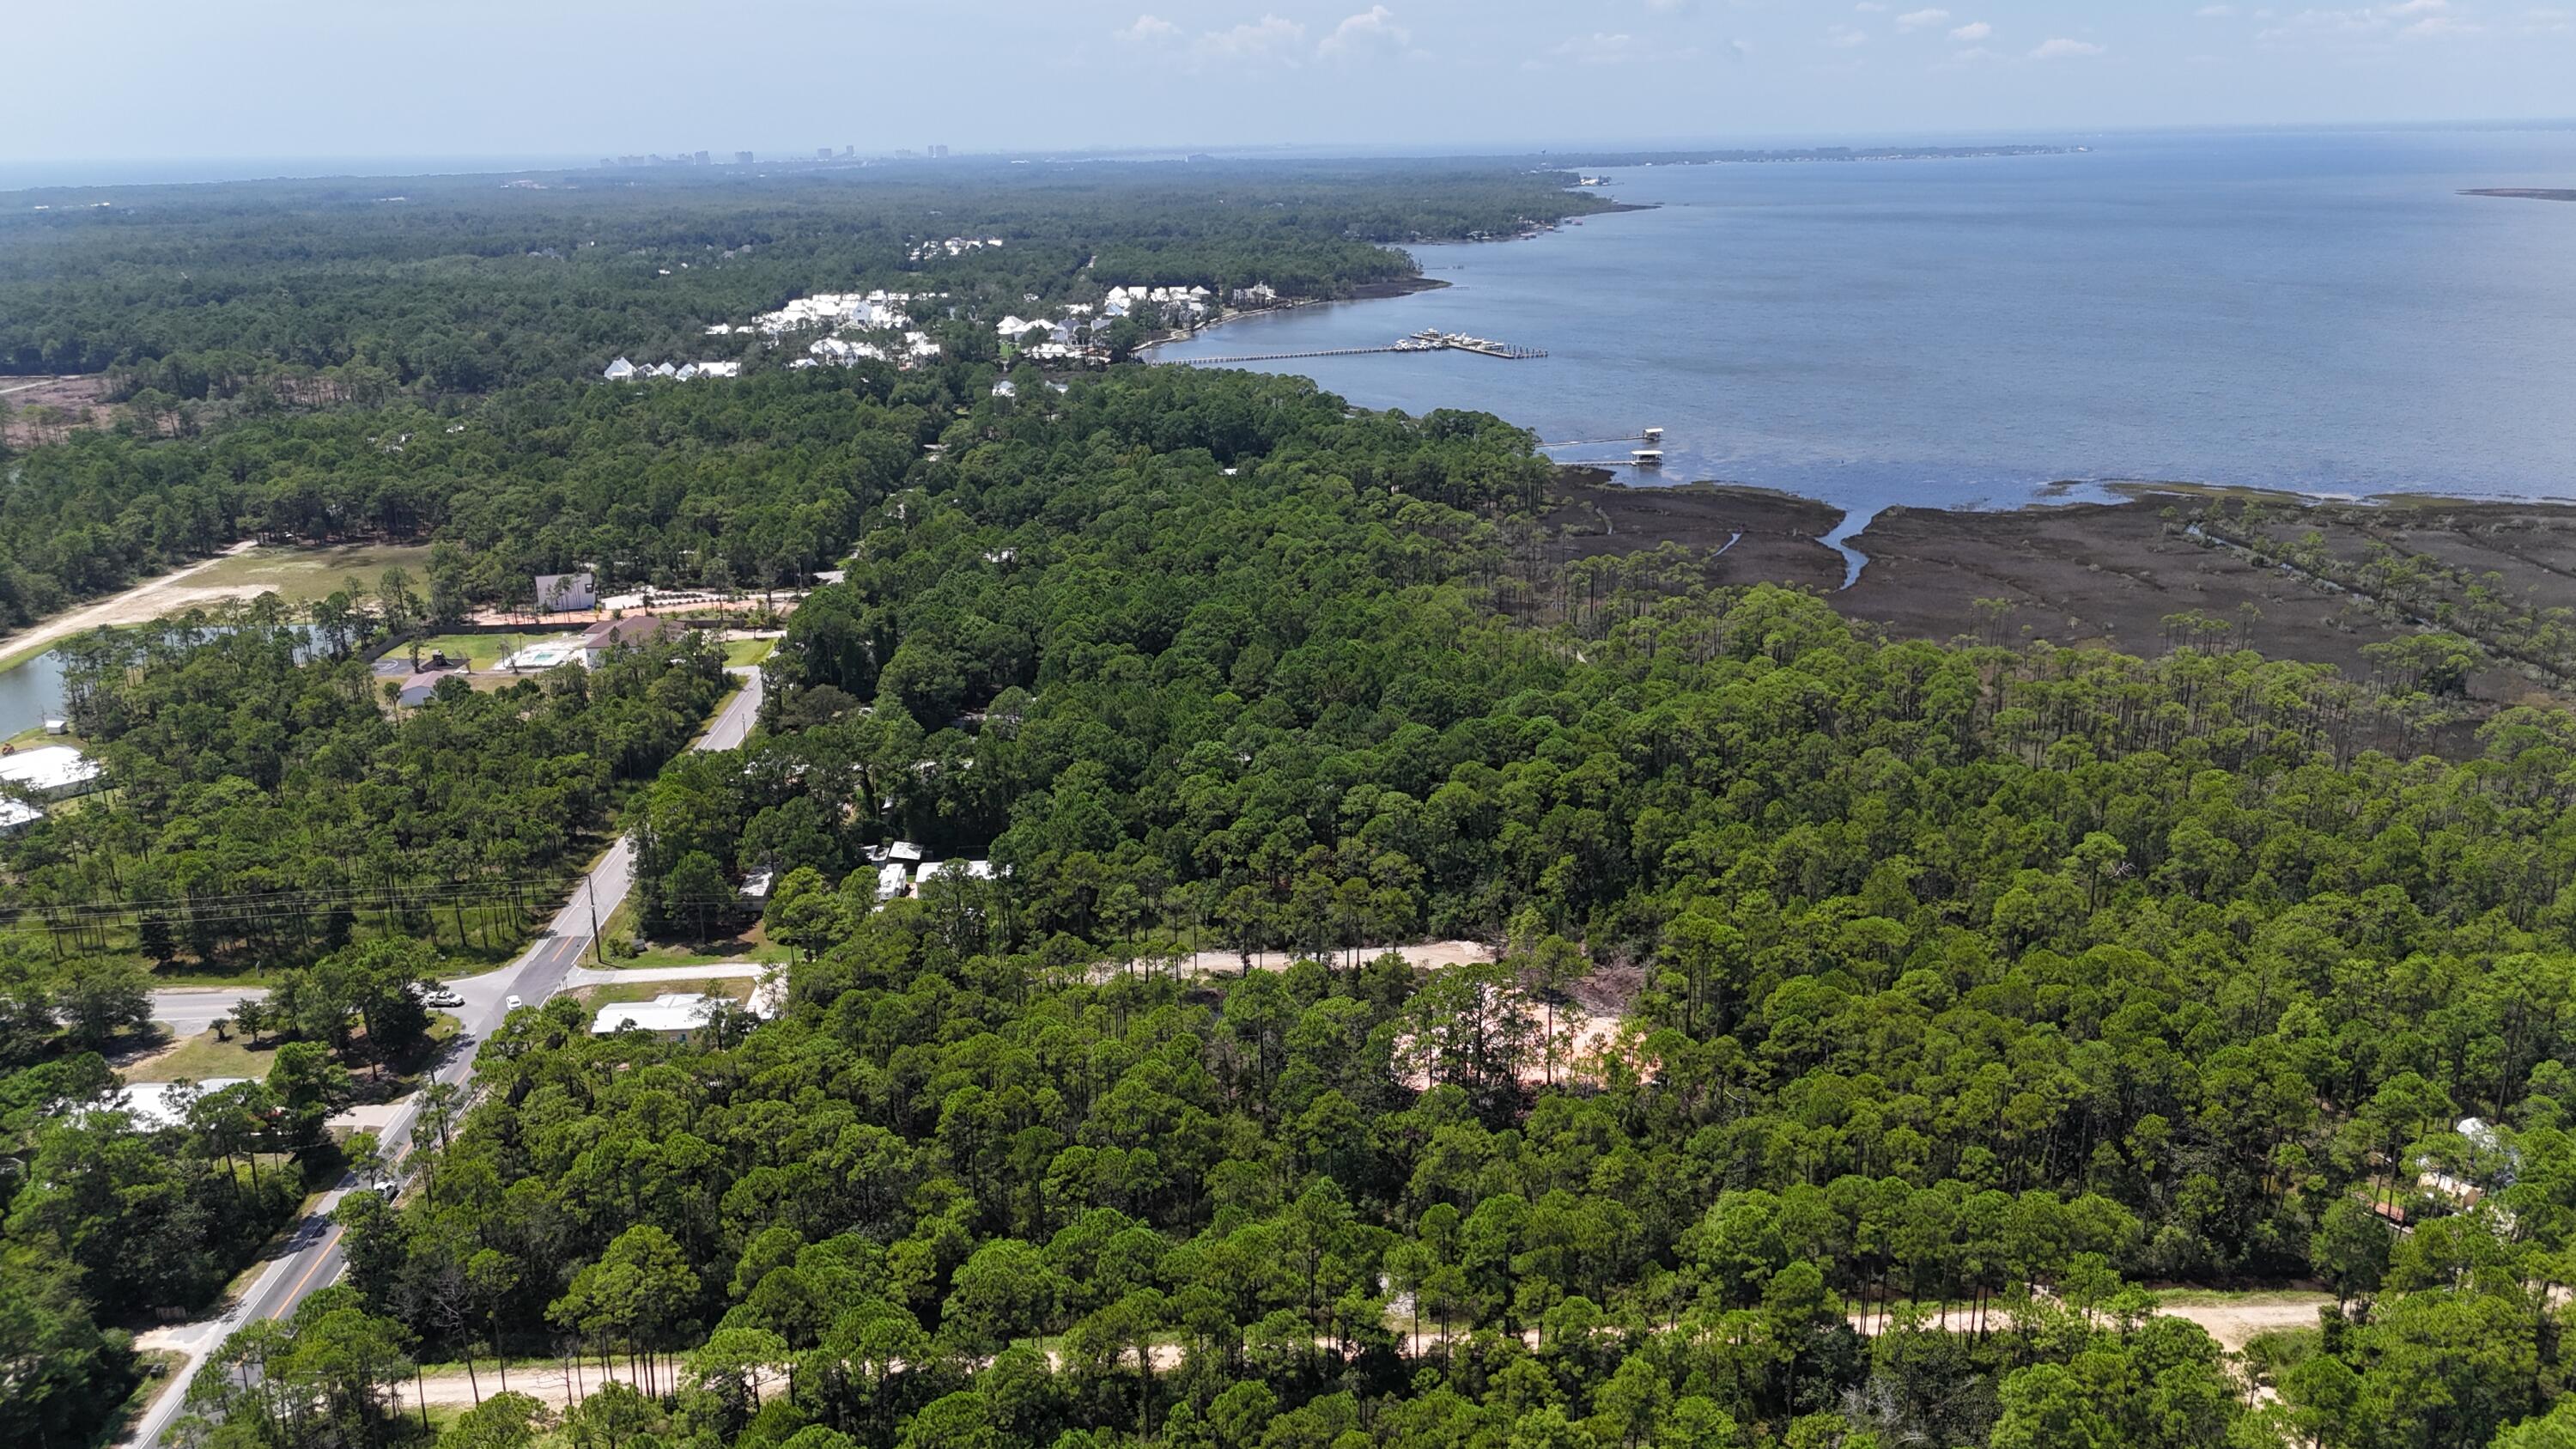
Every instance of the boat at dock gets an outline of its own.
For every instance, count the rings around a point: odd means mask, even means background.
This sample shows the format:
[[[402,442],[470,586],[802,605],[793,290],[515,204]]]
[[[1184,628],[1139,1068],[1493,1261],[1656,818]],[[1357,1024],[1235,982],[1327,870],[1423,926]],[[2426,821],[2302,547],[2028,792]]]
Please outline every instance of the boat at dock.
[[[1464,334],[1446,333],[1428,327],[1386,346],[1328,349],[1233,356],[1164,359],[1169,365],[1212,366],[1299,359],[1393,353],[1417,353],[1441,351],[1462,351],[1505,360],[1527,360],[1547,357],[1544,349],[1525,347]]]

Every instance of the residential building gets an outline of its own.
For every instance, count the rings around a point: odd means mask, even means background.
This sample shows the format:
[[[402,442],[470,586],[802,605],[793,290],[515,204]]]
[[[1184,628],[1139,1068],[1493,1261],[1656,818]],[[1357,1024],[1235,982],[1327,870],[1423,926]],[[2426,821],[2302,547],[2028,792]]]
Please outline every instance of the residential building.
[[[460,669],[432,669],[418,672],[401,681],[398,691],[397,704],[403,708],[419,708],[432,700],[439,684],[450,678],[467,679],[467,671]]]
[[[584,667],[596,668],[617,648],[642,646],[684,631],[685,626],[676,621],[645,613],[635,613],[593,624],[580,637],[577,647]]]
[[[593,1036],[612,1036],[627,1030],[636,1030],[668,1040],[686,1041],[692,1032],[703,1028],[715,1012],[715,999],[699,993],[664,993],[647,1002],[611,1004],[598,1010],[591,1029]]]
[[[56,744],[24,748],[0,745],[0,785],[16,786],[45,800],[57,800],[103,788],[102,767],[72,746]]]

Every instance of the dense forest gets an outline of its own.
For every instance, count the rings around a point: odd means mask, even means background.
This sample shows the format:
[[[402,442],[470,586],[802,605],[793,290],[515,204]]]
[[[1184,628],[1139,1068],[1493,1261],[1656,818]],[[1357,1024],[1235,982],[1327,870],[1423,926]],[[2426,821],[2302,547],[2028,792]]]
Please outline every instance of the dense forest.
[[[878,287],[949,292],[961,307],[1059,301],[1122,284],[1237,286],[1266,281],[1292,296],[1331,296],[1414,273],[1411,259],[1383,244],[1500,233],[1606,204],[1564,191],[1565,175],[1494,163],[994,164],[791,172],[572,172],[505,186],[497,177],[347,179],[84,191],[50,210],[0,212],[0,373],[130,371],[133,381],[179,400],[227,396],[255,386],[292,395],[317,381],[361,399],[401,389],[467,393],[536,379],[592,376],[614,356],[696,355],[705,324],[740,322],[804,294]],[[913,261],[917,244],[957,236],[1003,239],[1005,247]]]
[[[834,561],[855,535],[861,506],[894,487],[982,368],[964,365],[905,375],[879,364],[762,376],[735,387],[614,387],[567,383],[518,388],[446,413],[408,406],[248,418],[200,440],[156,440],[125,432],[85,433],[10,460],[14,483],[0,500],[0,624],[17,624],[248,535],[304,544],[363,539],[432,540],[442,544],[421,581],[425,615],[444,624],[481,605],[533,605],[533,575],[594,566],[605,583],[758,588],[799,583]]]
[[[432,707],[388,717],[382,682],[354,652],[336,658],[328,637],[282,621],[273,596],[221,612],[77,639],[64,646],[67,715],[117,787],[112,795],[52,814],[7,839],[0,905],[27,910],[56,933],[86,945],[84,924],[99,908],[140,919],[145,954],[212,965],[296,963],[348,945],[361,908],[390,916],[410,931],[458,951],[510,947],[599,838],[621,793],[684,748],[727,685],[719,651],[695,635],[618,653],[593,670],[569,665],[491,692],[451,678]]]
[[[120,427],[0,456],[0,628],[14,627],[245,537],[454,539],[473,553],[472,599],[503,603],[528,574],[591,559],[619,577],[764,587],[828,564],[848,540],[850,499],[901,475],[917,434],[925,442],[999,352],[994,323],[1133,285],[1238,287],[1266,281],[1286,297],[1330,297],[1415,275],[1415,263],[1388,243],[1505,232],[1606,204],[1563,188],[1562,174],[1490,163],[977,167],[933,177],[903,167],[756,175],[571,173],[530,189],[483,177],[252,183],[108,192],[44,210],[0,212],[0,374],[113,372]],[[779,411],[730,391],[671,400],[592,386],[611,357],[735,359],[774,372],[795,354],[707,332],[807,295],[874,287],[942,295],[915,319],[941,341],[941,365],[901,377],[863,365],[849,385],[876,409]],[[1006,244],[915,259],[918,244],[961,234]],[[675,433],[697,437],[715,452],[664,452]]]
[[[444,1432],[461,1443],[1224,1445],[2554,1444],[2572,1188],[2565,717],[2511,711],[2458,762],[2378,753],[2358,685],[2242,652],[2165,657],[1881,641],[1787,591],[1729,589],[1653,556],[1535,582],[1513,568],[1510,525],[1543,475],[1522,434],[1487,417],[1359,415],[1297,380],[1161,373],[1085,384],[1039,409],[987,398],[863,520],[848,579],[800,608],[752,744],[675,762],[651,792],[647,831],[787,874],[770,925],[804,950],[784,1018],[682,1044],[593,1035],[570,1003],[518,1013],[479,1060],[476,1105],[395,1200],[350,1199],[351,1283],[222,1359],[194,1390],[209,1442],[314,1443],[401,1436],[391,1396],[414,1362],[588,1359],[593,1388],[563,1422],[525,1396],[497,1397]],[[2234,1358],[2131,1284],[2325,1280],[2343,1306]],[[878,906],[864,851],[900,834],[1007,868]],[[1422,971],[1373,948],[1442,933],[1495,942],[1493,964]],[[1626,981],[1627,1017],[1605,1041],[1568,1041],[1571,986]],[[1196,974],[1172,954],[1194,933],[1277,967]],[[1540,587],[1583,606],[1519,608]],[[373,1371],[330,1354],[363,1338]]]
[[[777,1020],[726,1013],[688,1042],[596,1035],[576,1001],[529,1005],[481,1044],[471,1093],[431,1103],[413,1162],[341,1202],[348,1281],[230,1339],[187,1388],[186,1449],[672,1449],[1796,1446],[2557,1446],[2576,1441],[2564,1331],[2576,1227],[2574,723],[2556,706],[2503,709],[2446,759],[2410,753],[2407,709],[2460,684],[2446,663],[2355,680],[2201,636],[2167,656],[1886,638],[1679,548],[1553,565],[1535,542],[1551,475],[1528,433],[1487,415],[1364,413],[1300,380],[1171,370],[999,381],[981,310],[1145,280],[1345,289],[1410,270],[1379,243],[1501,229],[1580,205],[1535,171],[1172,167],[978,176],[571,177],[540,192],[458,180],[203,188],[0,220],[0,366],[115,368],[133,397],[125,425],[0,456],[0,625],[240,538],[433,540],[425,575],[351,588],[292,618],[271,599],[66,644],[68,713],[115,786],[0,841],[0,900],[27,923],[0,954],[0,1440],[84,1445],[141,1371],[129,1330],[207,1304],[304,1197],[373,1151],[322,1122],[429,1044],[425,981],[510,948],[609,827],[633,828],[642,925],[704,937],[754,925],[796,953]],[[682,749],[726,687],[717,653],[685,639],[395,714],[364,657],[388,632],[453,621],[577,563],[618,582],[769,589],[846,567],[794,609],[753,738],[730,752]],[[943,359],[624,389],[586,374],[808,291],[929,281],[962,307]],[[95,925],[112,908],[152,959],[292,969],[234,1026],[277,1044],[270,1073],[143,1121],[98,1052],[149,1015],[142,964]],[[2318,1319],[2228,1351],[2143,1286],[2317,1283],[2335,1295]],[[2240,547],[2396,597],[2426,566],[2270,539],[2239,516]],[[926,872],[917,896],[880,901],[875,858],[897,839],[995,868]],[[2444,624],[2507,640],[2544,615],[2476,595]],[[467,1380],[471,1410],[401,1412],[427,1375]],[[1491,959],[1432,967],[1385,948],[1452,938]],[[550,1365],[579,1384],[568,1408],[507,1388]],[[916,263],[912,244],[956,232],[1009,243]],[[777,883],[756,923],[732,883],[764,869]]]

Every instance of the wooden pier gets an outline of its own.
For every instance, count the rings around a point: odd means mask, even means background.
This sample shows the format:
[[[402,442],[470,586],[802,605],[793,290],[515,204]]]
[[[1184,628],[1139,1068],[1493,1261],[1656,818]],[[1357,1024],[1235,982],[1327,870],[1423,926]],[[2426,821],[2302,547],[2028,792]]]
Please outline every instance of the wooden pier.
[[[1461,334],[1449,334],[1425,330],[1386,346],[1327,349],[1260,354],[1169,359],[1169,365],[1194,366],[1218,366],[1301,359],[1398,353],[1423,353],[1441,351],[1462,351],[1505,360],[1541,359],[1549,355],[1542,349],[1524,347]]]

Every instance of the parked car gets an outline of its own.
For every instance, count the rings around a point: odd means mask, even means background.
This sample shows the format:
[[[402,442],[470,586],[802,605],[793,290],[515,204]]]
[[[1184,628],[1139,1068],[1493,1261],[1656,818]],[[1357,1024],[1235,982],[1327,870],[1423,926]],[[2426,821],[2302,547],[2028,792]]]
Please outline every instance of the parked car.
[[[422,1001],[428,1006],[442,1008],[454,1008],[463,1005],[462,998],[453,990],[444,986],[434,986],[423,994]]]

